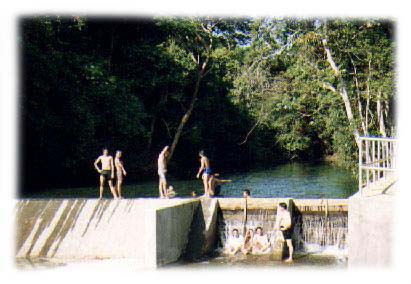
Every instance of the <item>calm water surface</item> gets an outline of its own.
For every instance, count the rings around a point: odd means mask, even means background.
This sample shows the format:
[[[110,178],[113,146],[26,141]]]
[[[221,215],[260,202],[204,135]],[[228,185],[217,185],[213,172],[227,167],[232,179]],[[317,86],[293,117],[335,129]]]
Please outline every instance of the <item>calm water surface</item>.
[[[314,164],[295,163],[278,166],[272,169],[251,171],[243,173],[232,173],[228,174],[220,173],[220,178],[225,179],[230,179],[234,182],[222,186],[221,195],[227,197],[241,197],[243,189],[250,189],[253,197],[280,197],[303,198],[346,198],[356,192],[357,183],[349,171],[326,163]],[[49,198],[93,198],[98,196],[98,181],[96,177],[96,187],[57,189],[49,189],[30,197]],[[132,184],[127,184],[127,177],[122,191],[125,198],[148,197],[158,197],[158,187],[157,180]],[[190,196],[191,191],[195,190],[201,194],[203,193],[202,186],[202,181],[197,179],[185,180],[177,180],[170,176],[169,183],[173,185],[178,194],[177,197],[185,197]],[[104,194],[106,198],[112,196],[107,186]]]

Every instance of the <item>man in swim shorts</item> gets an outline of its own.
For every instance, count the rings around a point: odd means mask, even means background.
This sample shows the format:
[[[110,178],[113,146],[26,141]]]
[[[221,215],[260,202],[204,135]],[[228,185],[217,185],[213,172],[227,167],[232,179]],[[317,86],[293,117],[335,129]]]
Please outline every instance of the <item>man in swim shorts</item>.
[[[292,226],[291,215],[289,211],[287,209],[287,204],[283,202],[281,202],[278,206],[277,212],[276,223],[275,228],[280,230],[282,233],[288,247],[289,252],[289,256],[286,260],[286,262],[291,262],[293,261],[293,257],[292,232]]]
[[[167,192],[167,182],[166,178],[167,168],[167,158],[169,154],[169,146],[165,146],[159,155],[158,160],[158,165],[159,185],[159,192],[160,198],[166,198],[168,197]]]
[[[96,170],[100,173],[100,193],[99,198],[101,199],[103,195],[104,185],[104,184],[107,179],[109,187],[112,193],[114,198],[118,198],[114,187],[112,183],[112,181],[114,178],[114,169],[113,160],[112,156],[109,155],[107,147],[103,149],[103,154],[96,159],[94,163],[94,166]],[[98,163],[101,163],[101,170],[98,166]]]
[[[205,154],[203,149],[199,152],[200,160],[200,167],[196,177],[199,178],[201,173],[203,172],[202,177],[204,189],[204,196],[210,197],[211,195],[211,190],[209,185],[209,181],[212,174],[212,172],[209,159],[208,159]]]

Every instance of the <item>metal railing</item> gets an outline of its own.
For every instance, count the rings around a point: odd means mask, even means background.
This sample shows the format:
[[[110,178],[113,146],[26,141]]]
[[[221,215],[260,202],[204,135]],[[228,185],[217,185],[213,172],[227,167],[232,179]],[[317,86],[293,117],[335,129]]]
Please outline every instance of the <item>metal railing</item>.
[[[365,190],[384,190],[394,183],[397,179],[397,139],[381,137],[369,137],[359,136],[357,137],[359,144],[359,191],[362,196],[364,191]]]

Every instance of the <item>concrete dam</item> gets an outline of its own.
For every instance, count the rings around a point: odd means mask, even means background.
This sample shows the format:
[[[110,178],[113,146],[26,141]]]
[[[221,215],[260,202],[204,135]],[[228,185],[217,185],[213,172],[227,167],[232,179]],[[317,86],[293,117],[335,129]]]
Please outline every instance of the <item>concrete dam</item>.
[[[348,223],[348,199],[342,199],[237,198],[194,198],[156,199],[144,198],[115,200],[107,199],[24,199],[17,202],[15,209],[16,238],[15,249],[17,259],[33,259],[40,258],[69,260],[82,259],[131,259],[137,268],[155,268],[184,259],[195,259],[214,252],[223,246],[229,233],[235,227],[241,232],[247,228],[263,227],[269,238],[273,235],[278,202],[286,202],[292,214],[293,224],[293,240],[296,250],[308,252],[328,248],[337,249],[342,255],[347,255]],[[279,260],[285,257],[286,250],[281,243],[272,254]]]

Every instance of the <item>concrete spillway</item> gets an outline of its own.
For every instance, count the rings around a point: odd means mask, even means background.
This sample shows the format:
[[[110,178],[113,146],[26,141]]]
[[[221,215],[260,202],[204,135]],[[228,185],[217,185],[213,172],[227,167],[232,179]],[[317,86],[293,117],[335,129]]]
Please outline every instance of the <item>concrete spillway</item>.
[[[213,251],[221,233],[218,226],[222,221],[229,225],[224,230],[229,229],[230,224],[250,226],[259,222],[269,231],[275,220],[275,211],[279,202],[286,201],[292,209],[296,223],[306,219],[297,220],[301,213],[315,214],[317,219],[310,219],[309,226],[300,227],[299,234],[313,235],[315,224],[325,224],[320,217],[337,212],[346,212],[347,208],[346,200],[296,200],[269,198],[253,198],[246,201],[242,198],[227,198],[209,199],[205,198],[175,199],[166,200],[145,198],[141,199],[108,200],[86,199],[19,200],[16,206],[16,258],[23,258],[89,259],[114,258],[125,258],[135,260],[136,267],[155,267],[174,262],[184,257],[198,257]],[[346,228],[342,228],[340,232],[345,232]],[[248,214],[248,219],[242,219]],[[320,235],[320,241],[324,240]]]
[[[186,246],[188,234],[193,218],[194,212],[200,200],[169,200],[147,199],[115,200],[75,199],[57,199],[53,200],[20,200],[16,207],[16,258],[34,258],[38,257],[72,259],[119,258],[128,258],[136,260],[136,265],[140,267],[152,267],[177,260]]]

